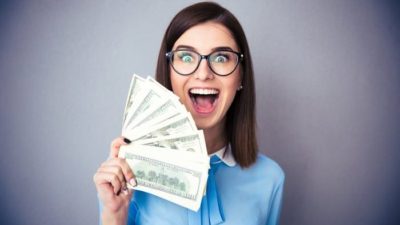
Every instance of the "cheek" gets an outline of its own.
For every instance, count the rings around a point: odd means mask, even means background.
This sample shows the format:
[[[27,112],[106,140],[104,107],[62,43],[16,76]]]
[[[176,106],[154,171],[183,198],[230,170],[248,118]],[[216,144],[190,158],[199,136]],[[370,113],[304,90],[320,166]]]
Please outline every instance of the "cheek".
[[[242,83],[241,70],[236,70],[235,73],[231,74],[229,78],[231,79],[226,83],[228,83],[227,88],[230,93],[231,94],[235,95],[237,91],[237,90],[241,84]]]
[[[231,74],[234,75],[230,78],[234,78],[228,82],[227,81],[228,85],[226,87],[227,93],[226,100],[228,105],[229,105],[228,109],[229,108],[235,97],[237,92],[237,89],[240,85],[241,81],[240,74],[238,73],[236,74]]]
[[[225,99],[225,108],[229,108],[231,105],[235,97],[237,92],[237,87],[240,85],[239,80],[235,80],[231,82],[228,83],[230,84],[226,86]]]
[[[236,90],[233,90],[229,92],[227,96],[226,103],[226,105],[227,103],[226,108],[230,108],[231,105],[234,99],[236,94]]]
[[[172,91],[181,98],[184,96],[184,90],[183,92],[184,84],[184,79],[182,79],[183,77],[174,73],[171,73],[171,81]]]

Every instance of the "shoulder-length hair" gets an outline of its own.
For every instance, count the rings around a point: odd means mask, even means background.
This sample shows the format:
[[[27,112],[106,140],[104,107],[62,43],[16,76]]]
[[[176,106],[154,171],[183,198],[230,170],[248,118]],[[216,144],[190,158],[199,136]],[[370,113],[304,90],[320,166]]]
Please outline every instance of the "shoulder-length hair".
[[[156,80],[172,91],[170,75],[170,67],[165,54],[170,51],[178,38],[187,30],[196,25],[211,21],[224,25],[231,33],[239,48],[239,51],[244,55],[244,59],[241,61],[240,68],[242,80],[242,90],[238,91],[232,104],[227,113],[226,123],[227,139],[231,146],[232,153],[237,163],[243,168],[248,167],[256,161],[258,148],[256,139],[255,92],[254,77],[252,63],[249,48],[245,34],[239,22],[231,12],[215,3],[209,2],[202,2],[186,7],[173,18],[166,31],[162,41],[157,63],[156,76]]]

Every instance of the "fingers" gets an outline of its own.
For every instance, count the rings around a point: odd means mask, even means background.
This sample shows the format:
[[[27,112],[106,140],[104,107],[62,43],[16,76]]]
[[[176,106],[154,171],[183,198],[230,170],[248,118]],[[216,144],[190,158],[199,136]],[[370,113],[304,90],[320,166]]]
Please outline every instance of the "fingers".
[[[104,211],[107,211],[115,213],[121,211],[121,207],[128,206],[130,201],[132,197],[133,191],[125,187],[127,186],[122,186],[121,182],[116,174],[112,172],[104,172],[104,170],[99,170],[102,172],[96,172],[92,180],[94,180],[100,201],[102,202]]]
[[[111,159],[103,163],[103,165],[109,167],[113,167],[108,169],[115,171],[115,174],[118,174],[120,178],[121,177],[122,177],[121,180],[123,179],[125,181],[131,182],[131,180],[135,178],[135,176],[125,159],[117,158],[113,158],[115,159]],[[113,170],[116,169],[117,169],[117,171]]]
[[[127,163],[125,159],[116,158],[112,158],[103,163],[100,167],[96,173],[94,177],[94,181],[96,184],[96,186],[103,184],[108,184],[112,187],[114,194],[118,194],[122,191],[127,189],[127,181],[131,186],[136,186],[136,182],[134,174]]]
[[[109,158],[117,158],[119,150],[122,145],[125,145],[130,143],[130,140],[126,138],[122,137],[118,137],[111,142],[111,146],[110,151]]]
[[[121,188],[126,186],[126,184],[124,176],[121,169],[117,166],[103,166],[99,168],[98,171],[100,174],[104,174],[103,178],[102,176],[104,182],[106,182],[111,183],[115,190],[114,189],[114,193],[117,193],[120,189]]]
[[[94,177],[95,182],[97,185],[104,184],[110,184],[113,190],[114,194],[118,195],[123,185],[116,175],[110,172],[103,172],[105,171],[98,173],[95,174],[95,179]]]

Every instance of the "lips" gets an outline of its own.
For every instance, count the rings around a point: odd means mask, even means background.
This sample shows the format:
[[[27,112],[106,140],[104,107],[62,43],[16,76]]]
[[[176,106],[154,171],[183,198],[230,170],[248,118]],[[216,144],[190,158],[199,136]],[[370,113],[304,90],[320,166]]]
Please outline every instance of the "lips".
[[[210,88],[191,88],[189,91],[189,95],[193,105],[193,107],[197,113],[203,114],[207,114],[213,112],[216,106],[216,103],[219,96],[219,91],[218,89]]]

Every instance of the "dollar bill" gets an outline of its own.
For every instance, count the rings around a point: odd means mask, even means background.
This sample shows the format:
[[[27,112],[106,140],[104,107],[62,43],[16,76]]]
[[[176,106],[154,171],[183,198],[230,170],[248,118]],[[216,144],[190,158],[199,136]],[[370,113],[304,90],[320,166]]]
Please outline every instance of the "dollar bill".
[[[170,91],[162,86],[152,79],[147,78],[145,84],[145,90],[136,98],[138,103],[135,108],[133,106],[127,116],[129,118],[126,123],[126,128],[131,129],[136,126],[143,122],[143,120],[150,121],[154,121],[154,116],[162,114],[166,114],[165,110],[173,110],[175,114],[182,112],[186,112],[184,106],[179,102],[179,98]],[[148,116],[152,116],[151,118],[147,118]]]
[[[158,147],[163,147],[183,151],[198,153],[199,155],[203,155],[207,154],[204,140],[204,136],[202,131],[195,131],[197,132],[186,134],[182,134],[166,136],[156,137],[158,138],[143,139],[135,141],[135,143],[145,145],[153,146]]]
[[[137,149],[133,149],[127,146],[123,146],[120,150],[120,157],[125,158],[135,174],[138,186],[130,188],[147,192],[155,195],[182,206],[190,209],[194,211],[198,210],[205,190],[205,186],[208,175],[208,168],[200,164],[188,163],[175,161],[167,162],[162,158],[161,154],[151,155],[147,152],[144,152]]]
[[[125,123],[128,112],[130,112],[133,107],[134,109],[134,103],[137,99],[138,93],[140,93],[143,89],[145,81],[143,78],[135,74],[132,77],[129,90],[128,95],[125,106],[125,108],[123,116],[123,127],[125,127]]]
[[[140,126],[136,129],[133,129],[132,132],[128,132],[126,137],[128,137],[131,141],[135,141],[139,139],[147,139],[160,137],[165,136],[170,136],[175,134],[192,133],[198,130],[191,116],[187,115],[188,113],[178,115],[165,120],[160,123],[157,123],[153,125],[147,126]]]
[[[188,163],[192,162],[197,165],[201,165],[203,169],[204,168],[209,168],[209,159],[208,155],[200,155],[196,153],[192,152],[182,151],[176,149],[172,149],[165,147],[159,147],[139,144],[134,142],[127,146],[123,146],[127,149],[124,151],[128,151],[135,154],[144,155],[147,157],[153,158],[155,157],[160,159],[165,162],[173,164],[178,164],[182,162]]]
[[[158,108],[162,101],[163,101],[163,97],[161,96],[155,91],[151,89],[147,89],[143,95],[142,93],[141,99],[138,99],[138,102],[140,102],[137,107],[133,108],[132,109],[128,114],[128,119],[126,123],[128,128],[136,125],[137,122],[135,120],[139,115],[149,113],[146,111]]]
[[[128,130],[135,130],[135,128],[139,128],[139,126],[141,130],[144,127],[148,127],[162,122],[169,119],[170,118],[179,114],[186,113],[186,111],[181,104],[177,104],[176,100],[168,99],[156,105],[145,113],[141,113],[140,115],[136,117],[135,121],[128,125]]]
[[[166,96],[168,96],[168,98],[179,100],[179,97],[174,94],[169,90],[159,83],[154,79],[151,77],[147,77],[146,80],[149,85],[153,87],[150,87],[160,91],[161,92]]]

